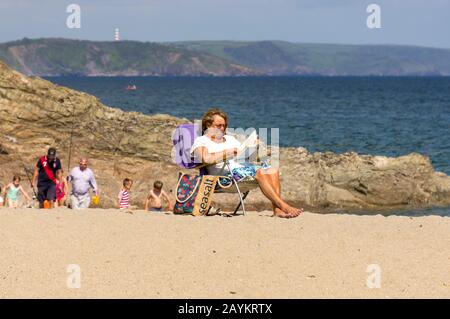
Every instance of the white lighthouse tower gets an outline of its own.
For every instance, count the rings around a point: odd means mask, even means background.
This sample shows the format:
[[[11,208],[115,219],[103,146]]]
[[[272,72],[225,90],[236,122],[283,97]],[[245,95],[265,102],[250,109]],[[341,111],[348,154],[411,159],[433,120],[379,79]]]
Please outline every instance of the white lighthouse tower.
[[[115,41],[119,41],[120,39],[120,37],[119,28],[116,28],[115,31],[114,39]]]

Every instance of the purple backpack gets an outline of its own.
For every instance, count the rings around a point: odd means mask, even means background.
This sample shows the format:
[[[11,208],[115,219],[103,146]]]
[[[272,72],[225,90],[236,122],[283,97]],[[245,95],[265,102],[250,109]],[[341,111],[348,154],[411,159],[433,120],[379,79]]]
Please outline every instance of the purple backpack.
[[[183,124],[177,127],[172,137],[173,144],[175,149],[175,161],[180,167],[190,169],[194,168],[200,165],[201,163],[200,161],[196,161],[191,153],[191,149],[194,142],[197,137],[201,136],[201,126],[198,124]]]

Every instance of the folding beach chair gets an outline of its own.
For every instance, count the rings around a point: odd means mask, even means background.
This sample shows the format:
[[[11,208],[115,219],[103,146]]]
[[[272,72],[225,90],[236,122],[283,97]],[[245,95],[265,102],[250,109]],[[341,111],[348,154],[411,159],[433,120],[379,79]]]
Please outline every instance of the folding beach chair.
[[[175,161],[181,168],[190,169],[199,169],[199,175],[207,175],[207,166],[212,164],[205,164],[197,162],[191,152],[191,148],[196,138],[201,135],[201,126],[198,124],[182,124],[176,128],[175,132],[172,139],[175,147]],[[245,179],[237,181],[231,173],[231,176],[220,178],[216,186],[214,193],[237,193],[239,196],[239,202],[233,213],[234,216],[242,205],[243,215],[245,215],[245,206],[244,202],[250,191],[258,187],[257,181],[253,179],[251,180]],[[227,168],[230,172],[229,162],[225,160],[223,169]],[[229,181],[226,186],[220,182],[227,178]]]

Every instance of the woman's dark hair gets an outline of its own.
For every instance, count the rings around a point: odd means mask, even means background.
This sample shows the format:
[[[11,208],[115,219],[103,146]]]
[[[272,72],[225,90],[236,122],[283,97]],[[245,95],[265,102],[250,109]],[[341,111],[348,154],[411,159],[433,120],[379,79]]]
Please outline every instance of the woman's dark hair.
[[[211,126],[214,120],[214,116],[218,115],[218,116],[222,117],[225,121],[225,130],[227,129],[228,125],[228,115],[222,110],[218,108],[211,108],[203,115],[202,120],[202,135],[207,130],[209,126]]]
[[[18,175],[14,175],[13,178],[13,182],[16,181],[20,182],[21,181],[21,177]]]

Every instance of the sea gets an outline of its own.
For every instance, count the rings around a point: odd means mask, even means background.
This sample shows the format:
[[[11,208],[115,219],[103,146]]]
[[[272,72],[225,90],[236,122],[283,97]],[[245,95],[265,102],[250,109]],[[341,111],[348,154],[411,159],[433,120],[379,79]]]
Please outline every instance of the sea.
[[[399,156],[415,152],[429,156],[435,169],[450,175],[450,77],[50,77],[51,82],[95,95],[106,105],[128,111],[137,111],[146,114],[164,113],[192,120],[200,119],[203,113],[210,107],[219,107],[229,113],[229,127],[246,129],[255,128],[262,133],[266,128],[268,133],[267,142],[273,142],[271,129],[278,129],[279,145],[283,147],[305,147],[309,152],[328,151],[339,153],[353,151],[361,154]],[[421,215],[433,215],[450,216],[450,208],[433,208],[425,210],[408,210],[389,213],[414,216]],[[126,90],[128,85],[135,85],[137,90]]]

